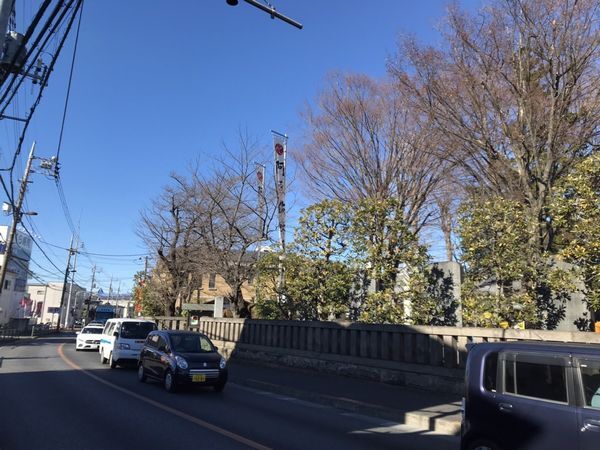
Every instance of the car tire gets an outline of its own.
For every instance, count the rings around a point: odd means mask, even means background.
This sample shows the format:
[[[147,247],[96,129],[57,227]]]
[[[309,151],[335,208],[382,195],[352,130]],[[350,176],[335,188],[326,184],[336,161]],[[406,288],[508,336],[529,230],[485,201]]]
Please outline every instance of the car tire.
[[[466,450],[503,450],[497,444],[487,439],[475,439],[466,446]]]
[[[109,365],[109,366],[111,369],[115,369],[117,367],[118,361],[113,360],[113,355],[112,351],[109,355],[109,361],[108,359]]]
[[[100,355],[100,360],[101,364],[106,364],[108,360],[106,359],[108,358],[105,358],[103,353],[101,349],[99,353]]]
[[[176,386],[174,376],[171,370],[167,370],[165,374],[164,380],[163,383],[164,387],[167,392],[172,393],[176,392]]]
[[[137,377],[138,377],[138,381],[142,383],[146,382],[147,378],[147,376],[145,372],[145,370],[142,363],[141,362],[138,366]]]
[[[218,384],[213,386],[214,391],[217,392],[222,392],[224,390],[226,383],[220,383]]]
[[[74,350],[78,351],[82,350],[76,347],[77,348]]]

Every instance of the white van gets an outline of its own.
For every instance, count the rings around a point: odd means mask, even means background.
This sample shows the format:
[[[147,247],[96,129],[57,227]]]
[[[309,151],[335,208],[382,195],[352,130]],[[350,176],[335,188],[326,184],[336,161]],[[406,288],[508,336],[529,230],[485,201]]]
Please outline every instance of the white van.
[[[99,350],[101,364],[109,363],[111,368],[115,368],[119,364],[128,361],[137,361],[141,350],[148,334],[152,331],[158,329],[154,321],[135,319],[120,318],[107,320],[101,336]]]

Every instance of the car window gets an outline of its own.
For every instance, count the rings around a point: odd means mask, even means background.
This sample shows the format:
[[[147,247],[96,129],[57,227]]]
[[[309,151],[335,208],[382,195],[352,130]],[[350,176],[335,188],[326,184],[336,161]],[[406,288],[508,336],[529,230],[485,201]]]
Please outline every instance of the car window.
[[[588,407],[600,409],[600,360],[584,359],[579,359],[579,364],[583,389],[584,393],[585,406]]]
[[[498,359],[498,352],[493,352],[485,356],[484,365],[483,384],[485,389],[489,391],[496,392],[497,373]]]
[[[103,330],[102,328],[96,327],[89,327],[91,328],[85,327],[87,328],[83,328],[81,331],[82,334],[102,334]]]
[[[150,322],[123,322],[121,326],[120,337],[126,339],[145,339],[150,332],[156,329],[155,324]]]
[[[146,344],[152,347],[157,348],[158,348],[158,344],[159,336],[156,334],[148,336]]]
[[[505,361],[505,392],[518,395],[565,403],[567,402],[567,393],[566,370],[565,364],[559,359],[553,361],[547,357],[537,357],[533,355],[523,355],[519,354]]]
[[[115,324],[114,322],[111,322],[107,323],[103,332],[103,334],[107,335],[111,335]]]
[[[171,334],[170,337],[171,342],[174,351],[184,353],[202,353],[214,351],[214,348],[208,338],[202,335],[182,333],[183,334]]]
[[[161,336],[157,335],[158,340],[157,338],[156,346],[159,350],[164,351],[166,350],[167,343],[165,339]]]

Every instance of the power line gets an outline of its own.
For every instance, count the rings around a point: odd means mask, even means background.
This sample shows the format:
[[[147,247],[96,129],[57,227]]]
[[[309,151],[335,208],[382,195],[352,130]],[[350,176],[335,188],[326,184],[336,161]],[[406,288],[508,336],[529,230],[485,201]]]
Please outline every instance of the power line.
[[[61,126],[57,148],[57,164],[59,159],[62,141],[63,137],[63,133],[66,120],[67,111],[70,95],[75,62],[79,38],[81,24],[83,12],[83,0],[81,0],[81,5],[79,13],[79,18],[76,33],[72,58],[66,95]],[[57,165],[57,173],[58,176],[58,165]]]
[[[37,242],[36,240],[29,230],[21,223],[21,226],[25,232],[29,235],[33,242],[36,246],[51,264],[53,266],[60,272],[62,273],[64,271],[56,265],[41,247]]]

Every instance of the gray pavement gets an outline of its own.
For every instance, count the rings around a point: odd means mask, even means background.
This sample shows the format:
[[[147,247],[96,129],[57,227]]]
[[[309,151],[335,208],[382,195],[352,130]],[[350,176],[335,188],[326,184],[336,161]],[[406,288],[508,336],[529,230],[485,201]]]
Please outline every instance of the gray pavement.
[[[427,430],[449,435],[458,435],[460,431],[460,407],[461,397],[452,394],[409,388],[364,380],[309,371],[262,365],[241,360],[231,360],[230,364],[231,382],[257,389],[269,391],[369,416],[378,417]]]
[[[64,335],[16,342],[0,347],[0,396],[4,405],[0,410],[0,450],[39,449],[119,449],[134,450],[139,448],[202,449],[256,448],[289,449],[322,448],[351,450],[370,449],[419,449],[454,450],[458,449],[458,439],[454,436],[369,415],[364,406],[368,400],[380,395],[379,403],[384,403],[384,392],[360,381],[287,370],[231,363],[231,381],[223,393],[216,393],[209,389],[186,390],[174,395],[166,392],[159,383],[141,383],[137,381],[135,367],[111,369],[99,363],[97,352],[75,352],[74,336]],[[330,395],[343,405],[323,404],[323,400],[298,398],[310,389],[315,392],[331,391]],[[437,405],[429,400],[419,403],[416,395],[412,400],[413,405],[425,409]],[[274,392],[274,386],[285,386],[287,394]],[[344,402],[355,401],[358,407],[351,409]],[[297,389],[294,396],[288,394],[294,385]],[[394,401],[384,404],[394,407]]]

